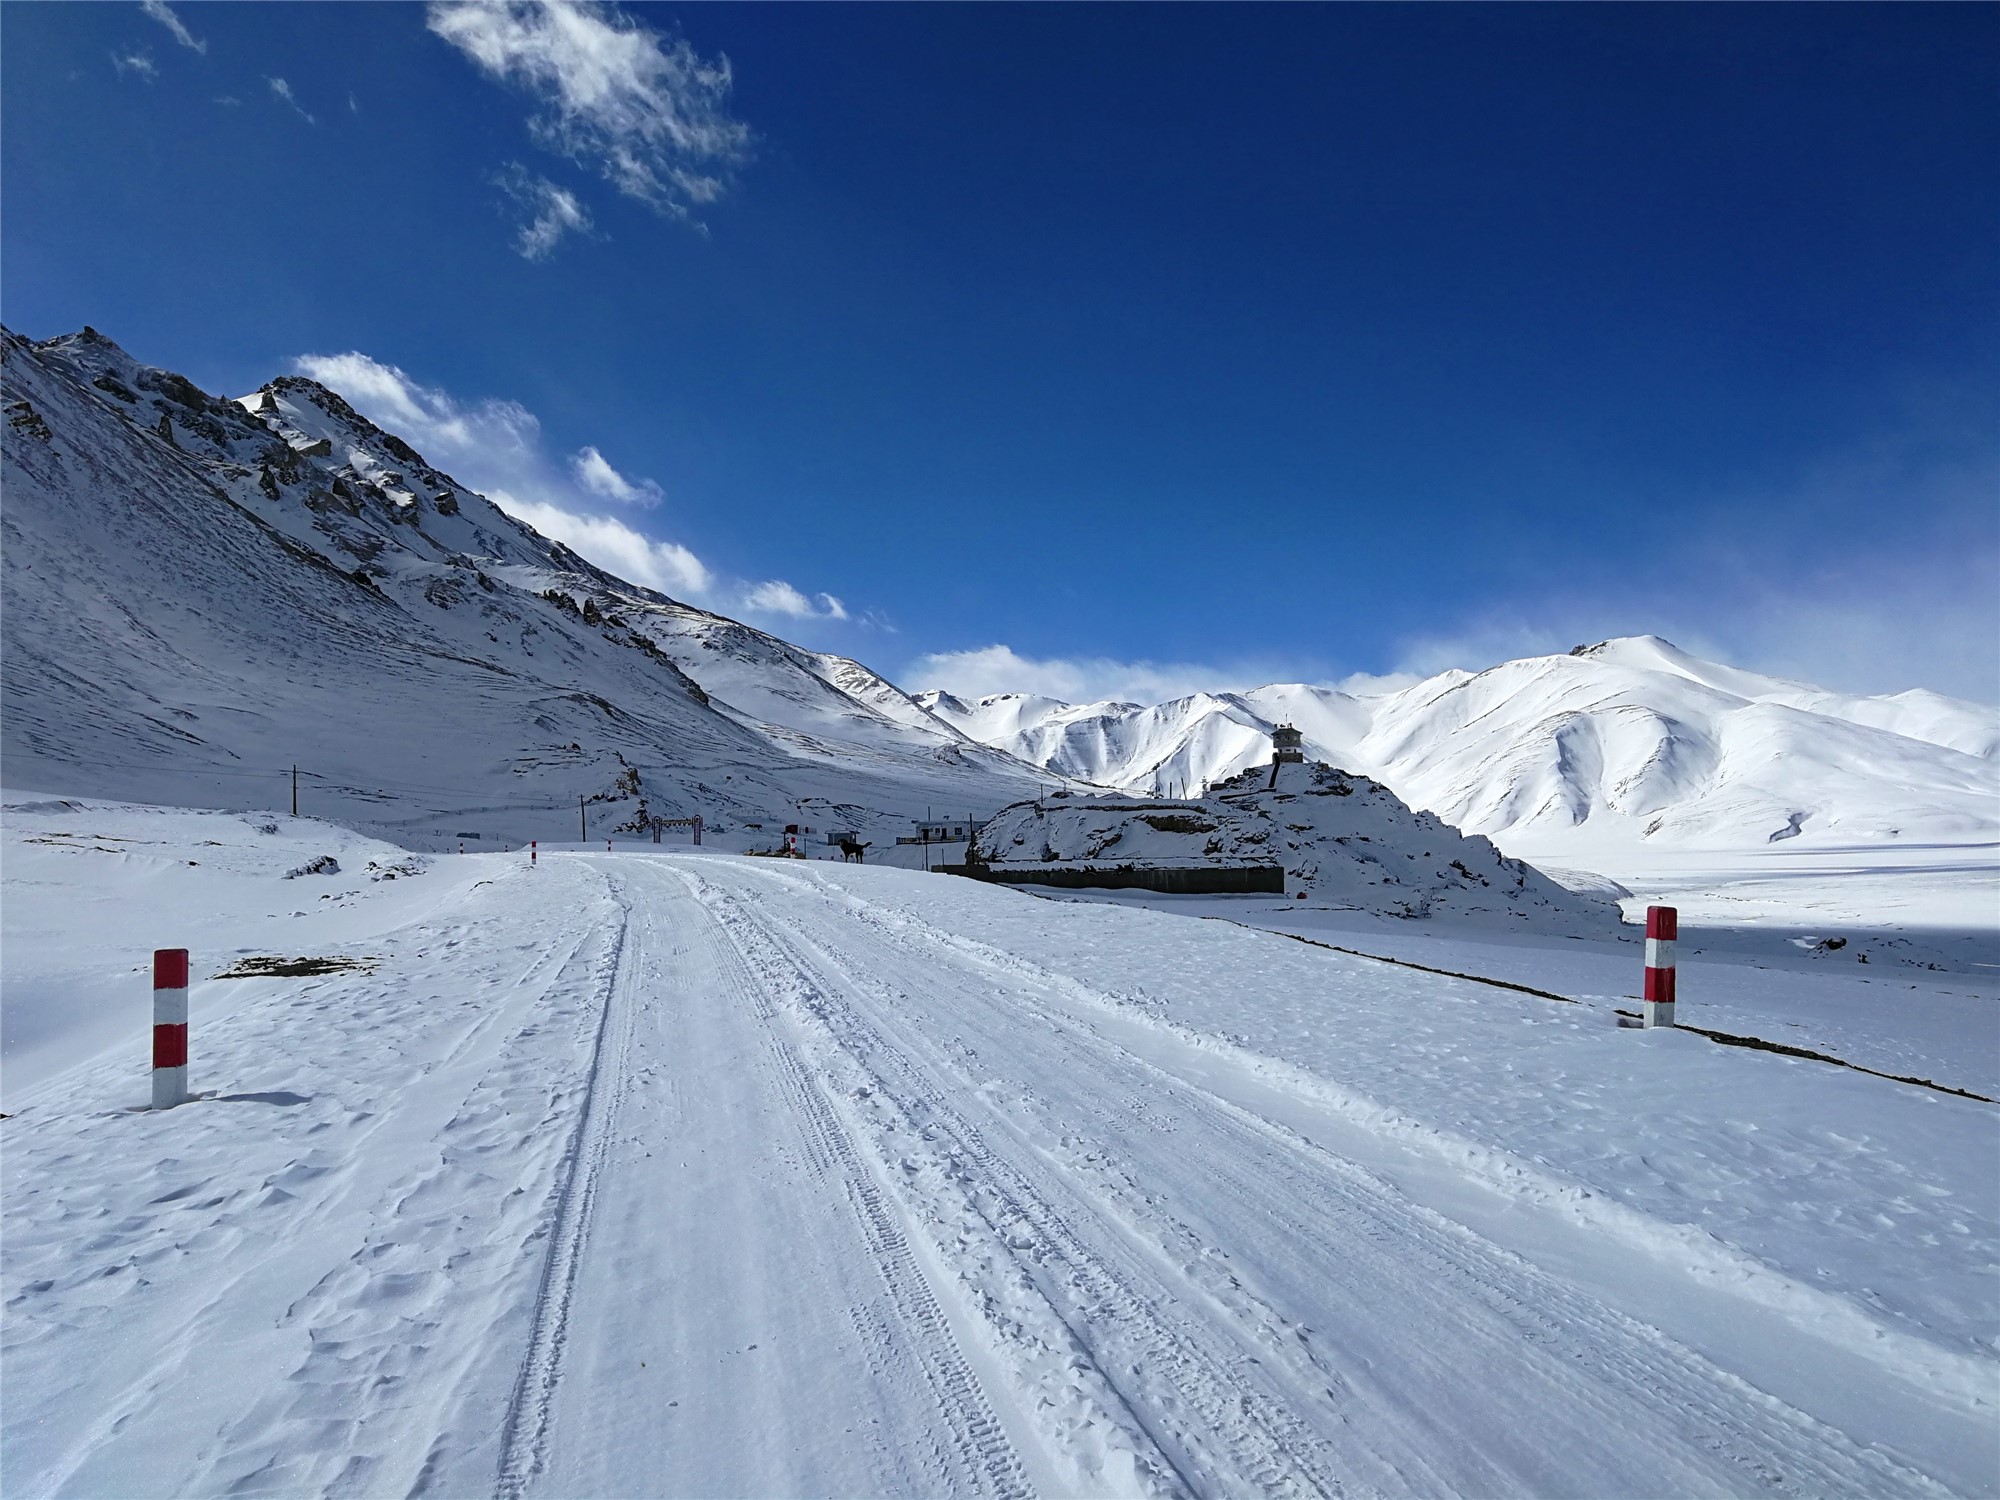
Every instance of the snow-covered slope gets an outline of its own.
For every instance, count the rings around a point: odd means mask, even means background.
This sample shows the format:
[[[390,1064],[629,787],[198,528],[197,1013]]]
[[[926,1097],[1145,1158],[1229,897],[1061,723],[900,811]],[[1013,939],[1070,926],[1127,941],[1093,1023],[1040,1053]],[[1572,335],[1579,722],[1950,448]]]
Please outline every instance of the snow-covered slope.
[[[1302,730],[1308,754],[1380,779],[1410,803],[1516,850],[1548,856],[1665,844],[1719,848],[1760,846],[1797,837],[1824,844],[2000,839],[2000,712],[1919,690],[1885,697],[1849,697],[1698,660],[1661,639],[1640,636],[1503,664],[1478,674],[1450,671],[1393,694],[1360,697],[1309,685],[1273,685],[1243,694],[1198,695],[1151,707],[1114,703],[1073,706],[1017,694],[965,702],[942,692],[918,694],[917,702],[974,737],[1068,775],[1118,788],[1153,793],[1200,787],[1270,758],[1270,730],[1287,721]]]
[[[721,836],[760,840],[755,826],[794,821],[886,831],[931,805],[989,811],[1054,779],[949,727],[860,663],[814,652],[614,578],[457,483],[320,384],[288,376],[239,401],[215,398],[90,331],[37,344],[4,337],[5,773],[8,785],[190,805],[283,806],[291,767],[301,767],[300,807],[421,846],[451,843],[461,831],[504,839],[577,837],[579,798],[589,800],[592,837],[631,820],[642,798],[654,814],[702,814]]]
[[[1428,812],[1414,812],[1382,784],[1323,765],[1285,765],[1275,778],[1265,768],[1252,768],[1222,783],[1201,799],[1153,802],[1081,797],[1065,792],[1005,809],[980,831],[972,856],[998,869],[1201,867],[1207,865],[1280,865],[1288,891],[1326,909],[1408,919],[1448,917],[1455,921],[1541,932],[1600,933],[1618,925],[1617,908],[1607,899],[1569,892],[1521,861],[1504,857],[1486,837],[1463,835]]]

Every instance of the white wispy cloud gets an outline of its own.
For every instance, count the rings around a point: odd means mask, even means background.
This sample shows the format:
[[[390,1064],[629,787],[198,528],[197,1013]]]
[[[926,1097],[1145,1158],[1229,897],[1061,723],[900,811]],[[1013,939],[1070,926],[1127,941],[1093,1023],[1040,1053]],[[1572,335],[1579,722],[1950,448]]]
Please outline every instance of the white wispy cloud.
[[[1030,693],[1074,703],[1114,700],[1151,704],[1204,691],[1239,691],[1273,679],[1244,676],[1221,668],[1197,664],[1122,661],[1107,657],[1033,658],[1021,655],[1003,643],[975,649],[928,654],[915,661],[901,679],[916,690],[941,688],[961,697],[979,697],[1012,692]]]
[[[585,514],[550,501],[529,499],[495,486],[485,493],[505,511],[620,577],[681,599],[694,602],[715,602],[717,580],[709,568],[689,549],[677,543],[649,539],[618,518]]]
[[[1616,628],[1616,621],[1602,616],[1592,619],[1589,611],[1545,611],[1533,619],[1512,610],[1492,610],[1456,621],[1446,629],[1404,636],[1393,651],[1398,669],[1421,678],[1456,669],[1476,672],[1508,660],[1554,654],[1622,634],[1665,633]]]
[[[232,95],[215,96],[213,102],[223,107],[240,107],[241,99]]]
[[[517,475],[538,456],[541,426],[533,414],[518,403],[491,398],[471,403],[462,402],[440,388],[423,385],[398,368],[355,350],[338,355],[302,355],[291,362],[297,371],[339,392],[375,423],[413,443],[436,464],[479,462],[488,455],[501,475]]]
[[[516,247],[527,260],[538,261],[547,258],[566,233],[590,234],[592,226],[590,215],[575,194],[513,162],[493,179],[529,216],[517,233]]]
[[[132,74],[152,83],[157,75],[157,68],[150,55],[139,49],[111,53],[111,61],[115,71],[121,76]]]
[[[1821,457],[1785,482],[1750,486],[1730,495],[1720,518],[1678,529],[1650,554],[1588,572],[1572,566],[1522,598],[1467,608],[1438,629],[1400,642],[1398,666],[1427,673],[1453,666],[1474,670],[1521,656],[1548,654],[1614,637],[1657,634],[1699,657],[1844,692],[1872,694],[1923,688],[1976,702],[2000,703],[2000,518],[1992,499],[2000,489],[2000,453],[1983,406],[1956,393],[1928,391],[1922,413]]]
[[[1074,704],[1108,701],[1134,702],[1149,706],[1196,694],[1244,692],[1269,684],[1308,683],[1358,695],[1392,692],[1413,684],[1419,678],[1400,672],[1379,675],[1361,672],[1330,679],[1313,664],[1277,659],[1244,659],[1233,664],[1133,661],[1097,656],[1032,658],[999,643],[977,649],[927,654],[917,659],[898,680],[910,690],[943,689],[965,699],[1008,693],[1030,693]]]
[[[733,78],[727,58],[704,60],[683,40],[666,36],[611,5],[594,0],[546,5],[520,0],[454,4],[434,0],[428,11],[428,28],[494,80],[521,89],[538,105],[530,126],[542,145],[596,169],[621,192],[675,218],[691,218],[690,206],[711,203],[726,190],[733,170],[747,159],[751,132],[726,109]]]
[[[206,54],[208,47],[207,41],[193,36],[181,20],[163,0],[141,0],[141,8],[146,15],[166,27],[181,45],[200,54]]]
[[[299,103],[288,81],[281,77],[272,76],[266,80],[272,94],[286,103],[303,119],[309,124],[317,124],[317,119]]]
[[[630,505],[649,507],[659,504],[664,497],[660,485],[649,479],[643,479],[635,484],[616,470],[594,446],[587,445],[572,456],[570,463],[575,479],[589,492]]]
[[[2000,590],[1990,574],[1993,558],[1976,554],[1963,558],[1935,558],[1918,570],[1860,568],[1746,589],[1727,583],[1689,588],[1688,597],[1635,605],[1628,597],[1539,599],[1529,606],[1485,610],[1444,631],[1405,638],[1396,655],[1400,670],[1426,676],[1451,668],[1475,671],[1520,657],[1556,654],[1606,639],[1648,634],[1664,637],[1698,657],[1842,692],[1881,694],[1921,687],[1974,702],[2000,703]]]
[[[518,402],[490,398],[468,402],[356,350],[339,354],[298,356],[292,367],[336,391],[376,424],[410,442],[431,462],[480,492],[511,514],[619,576],[683,600],[732,613],[837,622],[850,618],[843,601],[828,593],[808,594],[783,580],[748,581],[720,574],[682,543],[646,535],[621,518],[600,513],[600,501],[649,505],[663,497],[654,480],[623,476],[590,444],[561,463],[548,453],[537,417]]]
[[[745,606],[756,611],[801,619],[822,619],[847,620],[848,613],[841,600],[829,594],[821,593],[810,597],[783,580],[767,580],[748,589],[743,596]]]

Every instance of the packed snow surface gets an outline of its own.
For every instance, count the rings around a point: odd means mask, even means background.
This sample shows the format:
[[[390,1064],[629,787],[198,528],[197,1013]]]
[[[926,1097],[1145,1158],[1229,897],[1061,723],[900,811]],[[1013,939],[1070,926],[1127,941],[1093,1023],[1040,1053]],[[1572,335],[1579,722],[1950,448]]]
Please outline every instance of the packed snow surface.
[[[1617,1026],[1615,980],[1562,1003],[1171,912],[1053,901],[941,874],[689,852],[414,857],[310,821],[11,796],[5,816],[7,1020],[31,1022],[26,1052],[5,1039],[2,1488],[8,1495],[1676,1495],[1883,1496],[1998,1493],[2000,1132],[1995,1106],[1822,1063]],[[165,1113],[144,1109],[149,949],[193,949],[192,1103]],[[1605,939],[1440,932],[1455,967],[1584,982],[1623,947]],[[1992,986],[1912,970],[1898,1003],[1974,1060],[1995,1055]],[[343,960],[324,972],[237,978],[255,958]],[[1746,971],[1739,1004],[1775,1019],[1758,971]]]

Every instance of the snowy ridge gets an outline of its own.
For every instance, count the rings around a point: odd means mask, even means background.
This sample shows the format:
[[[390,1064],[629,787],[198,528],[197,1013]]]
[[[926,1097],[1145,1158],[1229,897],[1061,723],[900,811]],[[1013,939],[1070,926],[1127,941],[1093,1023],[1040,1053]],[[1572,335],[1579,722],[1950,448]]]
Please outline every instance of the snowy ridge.
[[[642,800],[653,815],[703,814],[713,833],[755,844],[784,822],[887,832],[932,805],[987,811],[1058,779],[964,736],[868,669],[624,582],[505,514],[313,380],[286,376],[237,401],[215,398],[89,331],[36,344],[4,333],[6,655],[4,755],[7,784],[187,805],[284,806],[290,765],[302,766],[301,807],[423,847],[445,847],[463,830],[498,840],[575,837],[583,798],[593,837],[632,821]]]
[[[1268,767],[1245,770],[1198,799],[1148,802],[1082,798],[1066,792],[1005,809],[980,831],[971,856],[1001,870],[1151,868],[1278,864],[1285,870],[1287,892],[1312,902],[1315,909],[1406,919],[1449,918],[1455,923],[1553,933],[1600,933],[1618,924],[1617,910],[1607,899],[1570,892],[1521,861],[1503,856],[1486,837],[1461,834],[1430,813],[1413,811],[1380,783],[1322,765],[1287,764],[1273,777]]]
[[[2000,711],[1918,690],[1879,698],[1847,696],[1702,661],[1655,637],[1613,640],[1567,654],[1508,662],[1480,673],[1450,671],[1394,693],[1364,697],[1304,684],[1272,685],[1242,694],[1201,694],[1150,707],[1124,703],[1074,705],[1013,693],[968,702],[939,691],[917,694],[917,702],[974,737],[1068,775],[1130,792],[1192,792],[1270,758],[1272,728],[1287,722],[1302,730],[1307,754],[1379,779],[1413,805],[1518,850],[1551,855],[1649,846],[1751,847],[1797,838],[1826,845],[2000,839]]]

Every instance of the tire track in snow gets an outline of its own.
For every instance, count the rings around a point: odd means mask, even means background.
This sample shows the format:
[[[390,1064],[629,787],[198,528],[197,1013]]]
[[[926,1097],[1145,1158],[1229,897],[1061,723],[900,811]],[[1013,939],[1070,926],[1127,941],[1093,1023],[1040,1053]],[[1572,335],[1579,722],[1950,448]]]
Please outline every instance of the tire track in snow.
[[[1146,1486],[1196,1494],[1248,1490],[1264,1495],[1311,1496],[1343,1494],[1346,1489],[1322,1440],[1246,1368],[1242,1351],[1215,1347],[1211,1329],[1170,1311],[1177,1298],[1151,1281],[1133,1262],[1109,1267],[1038,1187],[987,1146],[982,1135],[913,1064],[840,999],[828,965],[759,910],[726,899],[707,902],[768,982],[788,990],[836,1044],[876,1081],[917,1136],[949,1141],[958,1179],[988,1187],[998,1201],[991,1208],[968,1196],[988,1239],[1007,1248],[1002,1258],[1021,1267],[1053,1268],[1067,1288],[1050,1307],[1103,1380],[1102,1395],[1127,1416],[1161,1471]],[[863,983],[861,964],[837,965],[849,983]],[[1133,1377],[1142,1377],[1150,1398],[1134,1399],[1128,1394]]]
[[[1445,1437],[1411,1405],[1427,1387],[1448,1390],[1464,1375],[1430,1349],[1400,1346],[1403,1331],[1365,1309],[1322,1308],[1374,1354],[1354,1358],[1324,1331],[1289,1322],[1233,1276],[1199,1276],[1202,1231],[1259,1223],[1282,1244],[1309,1245],[1314,1236],[1349,1247],[1339,1266],[1445,1338],[1442,1349],[1489,1362],[1518,1350],[1528,1388],[1538,1382],[1567,1427],[1625,1436],[1583,1453],[1608,1483],[1642,1468],[1670,1486],[1748,1488],[1783,1494],[1936,1493],[1934,1481],[1865,1448],[1435,1213],[1415,1206],[1354,1165],[1143,1060],[1013,983],[950,942],[915,941],[908,949],[924,998],[894,988],[895,966],[841,944],[849,909],[783,932],[770,905],[748,901],[741,913],[799,980],[801,1001],[923,1122],[922,1136],[951,1146],[962,1176],[990,1185],[1015,1218],[1006,1241],[1041,1260],[1053,1252],[1067,1262],[1078,1335],[1110,1351],[1133,1318],[1167,1322],[1179,1296],[1225,1316],[1178,1330],[1242,1402],[1205,1401],[1182,1359],[1169,1386],[1241,1465],[1220,1487],[1278,1489],[1283,1465],[1256,1463],[1257,1450],[1299,1464],[1304,1484],[1337,1493],[1343,1478],[1372,1487],[1504,1491],[1575,1481],[1588,1468],[1553,1468],[1524,1434],[1540,1425],[1527,1406],[1489,1435],[1507,1455],[1501,1464],[1440,1449],[1442,1468],[1425,1463],[1424,1451]],[[1189,1150],[1211,1157],[1210,1185],[1188,1201],[1196,1218],[1178,1219],[1169,1196],[1144,1191],[1107,1153],[1051,1151],[1049,1138],[1022,1140],[1074,1180],[1061,1185],[1090,1220],[1140,1251],[1136,1261],[1102,1238],[1087,1245],[1014,1166],[990,1149],[940,1084],[963,1070],[908,1026],[940,994],[962,1002],[946,1013],[952,1025],[978,1004],[1025,1037],[1060,1035],[1065,1064],[1096,1080],[1133,1079],[1122,1105],[1066,1108],[1093,1118],[1116,1162],[1144,1163],[1153,1144],[1129,1127],[1139,1100],[1166,1100],[1181,1117]],[[1340,1431],[1347,1463],[1317,1463],[1315,1431]],[[896,1019],[897,1045],[887,1045],[847,1001],[864,999],[878,1020]],[[1634,1425],[1629,1415],[1670,1391],[1672,1419]],[[1345,1431],[1348,1406],[1386,1428],[1386,1447],[1367,1431]],[[1232,1365],[1218,1336],[1240,1340],[1256,1369]],[[1175,1179],[1177,1150],[1136,1168]],[[783,872],[753,872],[759,884],[804,885]],[[1161,1387],[1152,1380],[1128,1404],[1136,1413]],[[1504,1390],[1492,1404],[1497,1415],[1521,1404]],[[968,967],[985,971],[954,987],[946,976]],[[1305,1182],[1315,1185],[1307,1211],[1294,1207]],[[996,1120],[1018,1137],[1019,1125],[996,1111]],[[1099,1352],[1106,1371],[1127,1367]]]
[[[1240,1070],[1260,1083],[1433,1157],[1442,1158],[1495,1193],[1529,1203],[1562,1202],[1585,1217],[1593,1231],[1622,1241],[1632,1253],[1658,1259],[1663,1242],[1671,1245],[1670,1264],[1695,1276],[1690,1289],[1743,1286],[1765,1308],[1806,1330],[1837,1340],[1843,1352],[1878,1366],[1892,1378],[1945,1399],[1964,1414],[1983,1415],[1994,1389],[1991,1364],[1879,1317],[1848,1298],[1815,1287],[1696,1226],[1656,1218],[1504,1148],[1389,1111],[1362,1094],[1290,1063],[1133,1006],[1125,997],[1087,984],[1068,973],[936,925],[907,910],[875,904],[814,873],[761,870],[756,873],[813,893],[905,953],[919,956],[940,950],[1027,990],[1060,997]],[[1073,1025],[1076,1021],[1059,1007],[1051,1015]],[[1167,1068],[1164,1075],[1185,1086],[1189,1081]]]
[[[959,1347],[947,1317],[875,1174],[862,1160],[817,1083],[808,1076],[797,1055],[780,1037],[781,1020],[756,976],[739,936],[706,896],[706,883],[675,869],[697,903],[717,918],[710,928],[720,968],[735,975],[735,992],[747,997],[759,1021],[778,1085],[802,1130],[814,1175],[837,1174],[899,1322],[909,1335],[905,1348],[919,1363],[949,1439],[932,1446],[940,1492],[993,1495],[1006,1500],[1027,1500],[1035,1492],[1013,1447]],[[886,1362],[895,1354],[869,1309],[851,1309],[878,1379],[891,1374]]]
[[[533,1308],[527,1348],[502,1428],[499,1471],[493,1493],[502,1500],[517,1500],[545,1465],[555,1392],[560,1379],[571,1305],[579,1266],[589,1239],[598,1178],[610,1147],[613,1121],[627,1081],[626,1059],[631,1037],[631,998],[620,996],[630,969],[626,951],[632,920],[631,905],[616,879],[607,876],[607,888],[620,910],[619,924],[597,985],[599,1019],[577,1123],[564,1157],[540,1285]]]

